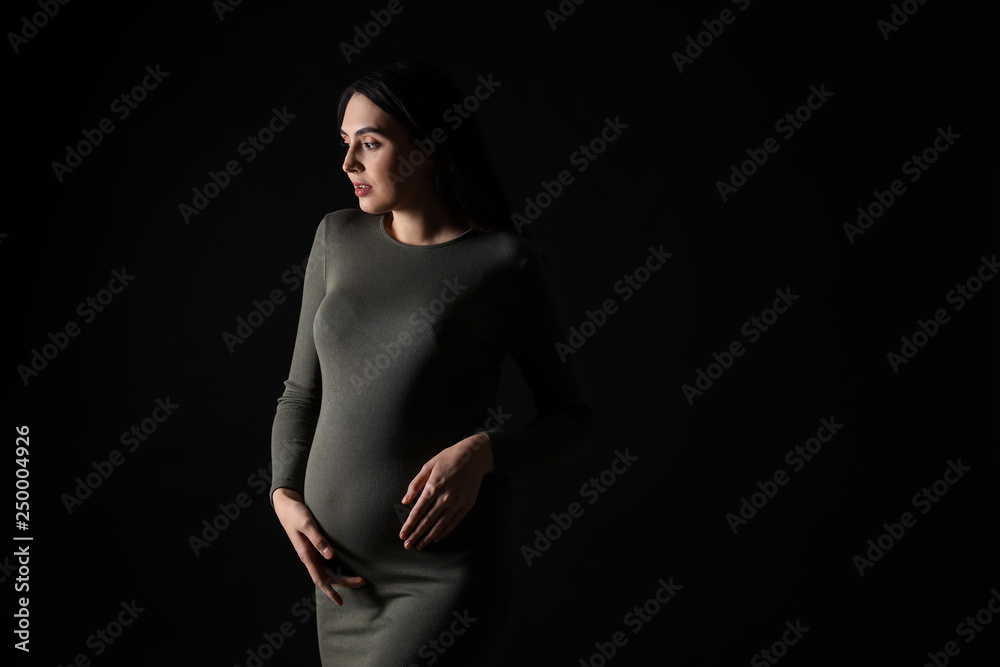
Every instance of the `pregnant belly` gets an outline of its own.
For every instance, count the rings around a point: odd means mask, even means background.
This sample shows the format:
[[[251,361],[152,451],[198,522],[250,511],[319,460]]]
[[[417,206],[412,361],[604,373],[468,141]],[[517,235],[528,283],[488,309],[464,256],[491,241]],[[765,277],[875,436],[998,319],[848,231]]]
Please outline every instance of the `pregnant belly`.
[[[343,564],[363,576],[366,568],[397,568],[401,559],[410,562],[416,554],[405,550],[398,534],[411,508],[399,504],[409,484],[426,462],[473,430],[450,415],[415,414],[386,407],[345,410],[341,404],[338,409],[321,410],[307,465],[304,491],[305,501]],[[435,560],[440,565],[498,541],[509,518],[496,514],[499,509],[491,484],[485,484],[471,511],[446,538],[425,548],[415,560]]]
[[[410,481],[419,469],[415,469],[404,461],[380,455],[354,453],[347,455],[335,446],[325,447],[318,440],[313,446],[307,468],[304,492],[305,500],[325,535],[333,542],[335,550],[367,560],[380,559],[403,547],[398,535],[407,509],[399,503]]]

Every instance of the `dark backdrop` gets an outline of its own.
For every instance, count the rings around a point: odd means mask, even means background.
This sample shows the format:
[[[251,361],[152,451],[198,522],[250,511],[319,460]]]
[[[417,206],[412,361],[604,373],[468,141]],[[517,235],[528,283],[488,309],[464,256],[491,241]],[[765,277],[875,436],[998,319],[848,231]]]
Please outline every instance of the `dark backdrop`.
[[[11,527],[1,563],[10,644],[20,597],[29,596],[31,653],[2,649],[27,665],[310,665],[318,661],[308,578],[274,516],[265,494],[271,420],[287,372],[301,297],[293,278],[323,214],[357,204],[342,170],[333,103],[340,88],[373,66],[414,55],[438,63],[471,95],[481,75],[502,83],[475,111],[513,209],[535,215],[525,198],[545,205],[527,227],[544,250],[567,326],[589,334],[575,353],[599,419],[596,448],[565,466],[516,479],[521,544],[540,550],[522,563],[519,610],[504,665],[781,664],[926,664],[979,665],[1000,646],[998,607],[996,323],[996,270],[996,59],[986,2],[879,3],[707,2],[696,3],[562,2],[563,20],[549,24],[561,4],[402,2],[394,16],[383,3],[196,3],[57,3],[14,2],[3,10],[9,47],[5,137],[9,210],[0,235],[8,374],[4,503],[14,514],[16,426],[29,426],[29,528]],[[531,417],[531,398],[508,366],[498,404],[514,423]],[[231,159],[241,168],[195,216],[180,211]],[[266,126],[276,111],[295,116],[250,162],[240,143]],[[225,342],[256,306],[278,289],[284,298],[242,343]],[[373,20],[371,12],[391,19],[348,61],[340,47]],[[600,136],[609,118],[619,135],[591,159],[572,154]],[[886,208],[859,232],[844,227],[881,198]],[[658,271],[642,273],[651,246],[673,254]],[[574,178],[553,200],[538,197],[565,169]],[[599,327],[581,326],[609,298],[617,308]],[[609,473],[617,451],[636,459],[621,475]],[[568,528],[552,524],[576,501],[581,509]],[[26,579],[13,553],[27,543],[31,554]],[[619,286],[626,274],[647,281],[630,294]],[[145,80],[133,109],[119,99]],[[906,163],[929,148],[924,170]],[[739,340],[741,356],[723,354]]]

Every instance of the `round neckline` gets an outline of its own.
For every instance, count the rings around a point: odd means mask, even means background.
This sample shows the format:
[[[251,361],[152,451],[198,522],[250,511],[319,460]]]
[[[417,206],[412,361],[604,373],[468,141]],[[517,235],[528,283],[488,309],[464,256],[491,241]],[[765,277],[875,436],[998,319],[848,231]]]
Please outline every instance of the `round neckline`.
[[[469,236],[473,232],[475,228],[471,227],[454,238],[439,243],[415,245],[407,244],[403,243],[389,235],[385,227],[384,222],[385,214],[378,215],[378,225],[382,236],[393,244],[399,247],[409,249],[431,249],[449,245],[457,242]]]

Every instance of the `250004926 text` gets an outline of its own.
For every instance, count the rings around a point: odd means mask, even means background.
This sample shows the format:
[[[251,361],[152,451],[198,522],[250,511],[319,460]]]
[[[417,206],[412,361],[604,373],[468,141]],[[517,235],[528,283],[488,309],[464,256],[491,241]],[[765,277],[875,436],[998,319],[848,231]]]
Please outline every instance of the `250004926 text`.
[[[28,541],[32,539],[27,533],[30,519],[29,506],[29,426],[16,426],[15,453],[15,525],[19,531],[24,531],[13,538],[15,542]],[[29,598],[25,596],[17,598],[16,610],[13,616],[15,624],[14,634],[18,641],[13,645],[19,650],[29,652],[30,631],[29,608]],[[14,556],[17,560],[18,569],[14,584],[14,590],[18,593],[27,593],[29,589],[30,561],[29,544],[18,545],[14,552]]]

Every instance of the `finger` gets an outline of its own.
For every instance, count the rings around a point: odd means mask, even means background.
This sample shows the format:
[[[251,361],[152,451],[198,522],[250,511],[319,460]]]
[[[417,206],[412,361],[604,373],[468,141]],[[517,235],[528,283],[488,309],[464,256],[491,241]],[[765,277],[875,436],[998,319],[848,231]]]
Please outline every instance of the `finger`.
[[[334,552],[329,543],[321,533],[317,524],[311,516],[303,522],[299,529],[312,545],[323,557],[329,560],[334,557]]]
[[[411,512],[404,529],[401,533],[406,548],[410,548],[421,535],[435,521],[440,510],[436,509],[437,503],[437,498],[425,492]]]
[[[364,585],[366,581],[362,576],[352,576],[342,575],[335,572],[329,567],[324,565],[322,569],[327,579],[331,582],[333,586],[356,588]]]
[[[330,583],[323,583],[319,585],[320,590],[330,599],[339,606],[343,606],[343,599]]]
[[[357,588],[363,586],[366,582],[361,576],[345,576],[334,573],[330,568],[326,567],[321,563],[314,563],[315,570],[314,583],[333,601],[339,606],[343,606],[343,598],[335,589],[335,587],[342,587]]]
[[[293,518],[283,523],[286,533],[298,551],[300,547],[300,538],[306,539],[316,551],[320,552],[325,558],[330,559],[334,554],[332,548],[321,532],[310,510],[302,504],[300,509],[294,512]]]
[[[358,588],[366,584],[366,580],[362,577],[358,576],[346,577],[342,575],[336,575],[334,579],[334,585],[342,587]]]
[[[451,515],[448,522],[432,540],[436,543],[451,533],[454,529],[462,521],[470,509],[466,507],[458,510]]]
[[[441,507],[436,509],[433,513],[429,511],[424,521],[422,521],[414,531],[413,536],[405,542],[412,547],[419,548],[427,542],[427,535],[438,525],[441,520],[445,518],[445,508]]]
[[[313,564],[315,567],[316,577],[314,577],[314,583],[333,601],[339,606],[343,606],[343,598],[335,589],[335,587],[342,587],[357,588],[366,584],[366,580],[362,577],[358,576],[347,576],[338,574],[331,569],[323,562],[314,560]]]
[[[419,520],[421,514],[424,510],[424,505],[419,505],[420,509],[418,513],[417,505],[411,510],[400,531],[399,538],[404,540],[409,536],[411,531]]]
[[[343,599],[332,587],[328,585],[323,585],[325,586],[320,586],[321,590],[336,604],[339,606],[343,606]]]
[[[407,491],[401,501],[402,504],[407,504],[412,500],[418,497],[430,474],[432,467],[428,461],[420,470],[407,487]]]
[[[417,550],[421,550],[432,542],[436,542],[439,536],[443,536],[444,532],[451,523],[454,516],[454,512],[443,511],[440,515],[438,521],[434,523],[424,536],[417,542]]]
[[[346,576],[337,574],[327,567],[325,561],[321,560],[317,552],[311,549],[308,544],[304,546],[302,559],[313,582],[326,596],[339,606],[343,606],[343,599],[333,586],[357,588],[367,583],[363,577],[357,576]]]
[[[326,596],[339,606],[343,606],[343,600],[339,594],[333,589],[333,579],[324,572],[324,568],[321,562],[317,562],[318,556],[315,552],[311,552],[306,562],[306,566],[313,582]]]
[[[424,485],[420,495],[401,529],[400,536],[404,540],[412,534],[414,528],[424,516],[428,510],[432,508],[436,498],[435,494],[437,490],[435,485],[431,484],[429,480]]]
[[[465,517],[471,509],[471,505],[463,505],[454,507],[452,512],[450,512],[447,521],[443,521],[431,531],[425,539],[424,547],[432,541],[436,543],[451,533],[460,523]]]
[[[312,562],[314,557],[320,556],[316,551],[313,545],[305,535],[299,532],[293,532],[289,537],[297,554],[302,562],[308,566]]]
[[[434,526],[445,511],[448,505],[448,494],[446,493],[438,497],[437,501],[427,512],[413,531],[411,538],[407,539],[404,545],[407,549],[414,545]]]

